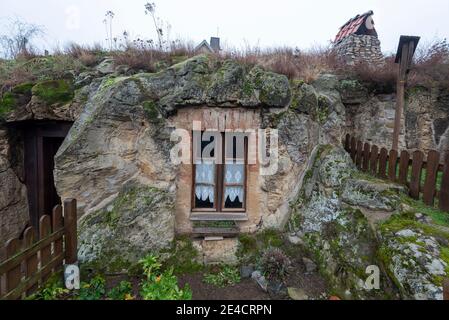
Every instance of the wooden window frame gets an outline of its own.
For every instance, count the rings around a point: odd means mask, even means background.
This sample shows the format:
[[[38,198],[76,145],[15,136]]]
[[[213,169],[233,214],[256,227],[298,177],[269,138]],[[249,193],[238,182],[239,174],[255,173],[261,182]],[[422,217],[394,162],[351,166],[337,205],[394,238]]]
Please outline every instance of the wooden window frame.
[[[191,203],[191,212],[194,214],[208,214],[217,215],[217,218],[220,218],[220,213],[226,214],[221,217],[225,220],[225,216],[232,219],[233,214],[245,214],[245,216],[235,216],[236,219],[241,220],[245,220],[247,207],[246,205],[247,197],[248,160],[247,162],[248,152],[248,138],[244,136],[244,171],[243,184],[238,184],[238,186],[243,186],[243,193],[242,208],[225,208],[225,201],[224,197],[225,187],[231,185],[225,183],[224,174],[226,155],[225,151],[226,145],[225,132],[220,132],[222,153],[221,151],[222,160],[220,164],[215,164],[215,177],[214,208],[196,208],[195,204],[196,166],[194,162],[193,146],[194,140],[193,132],[191,137],[192,145],[191,151],[192,157],[192,180]],[[197,220],[198,215],[194,215],[192,220]],[[212,216],[205,220],[215,220]]]

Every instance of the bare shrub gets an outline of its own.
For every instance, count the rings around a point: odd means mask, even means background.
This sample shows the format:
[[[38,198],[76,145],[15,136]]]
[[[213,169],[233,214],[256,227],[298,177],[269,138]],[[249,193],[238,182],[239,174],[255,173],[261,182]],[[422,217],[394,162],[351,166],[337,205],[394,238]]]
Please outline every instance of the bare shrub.
[[[418,85],[430,88],[437,85],[441,87],[449,88],[449,44],[445,38],[441,40],[436,40],[429,44],[422,44],[417,51],[416,56],[415,63],[409,77],[409,85]]]
[[[23,59],[31,59],[37,55],[37,50],[34,45],[33,41],[38,38],[44,35],[44,31],[43,27],[35,24],[28,23],[16,17],[17,18],[10,18],[8,22],[2,29],[6,31],[0,35],[0,50],[5,58],[10,59],[22,58]]]

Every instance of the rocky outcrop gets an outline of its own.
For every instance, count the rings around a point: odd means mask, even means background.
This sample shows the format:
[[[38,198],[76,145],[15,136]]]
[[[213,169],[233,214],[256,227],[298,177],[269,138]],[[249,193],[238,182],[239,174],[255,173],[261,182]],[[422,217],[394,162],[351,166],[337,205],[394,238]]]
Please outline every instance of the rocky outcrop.
[[[414,214],[405,213],[401,204],[405,196],[403,187],[373,179],[358,173],[345,151],[337,147],[320,146],[313,167],[306,175],[306,179],[295,203],[292,204],[292,214],[289,224],[292,238],[299,237],[306,250],[310,252],[333,288],[342,297],[354,299],[388,299],[400,297],[410,299],[442,299],[442,277],[449,275],[448,261],[447,257],[449,234],[436,226],[426,225],[416,220]],[[380,286],[379,290],[366,288],[367,270],[371,265],[380,269]],[[409,206],[406,210],[412,210]]]
[[[170,245],[174,237],[174,202],[173,195],[166,191],[151,187],[140,185],[125,185],[114,201],[104,208],[83,217],[79,224],[79,248],[78,255],[80,260],[84,262],[84,267],[93,267],[97,270],[105,270],[111,272],[119,272],[123,270],[127,270],[136,264],[141,257],[152,251],[158,251]]]
[[[0,244],[5,244],[7,240],[14,238],[19,236],[21,231],[23,231],[29,222],[28,210],[27,191],[25,186],[20,178],[23,176],[23,171],[11,154],[11,149],[17,147],[14,142],[10,141],[6,130],[0,130],[0,181],[2,181],[0,188]],[[3,258],[4,253],[0,248],[0,259]],[[20,158],[21,154],[19,152],[15,157]]]
[[[178,166],[171,163],[170,150],[173,144],[170,140],[170,134],[174,128],[171,121],[179,108],[194,107],[259,108],[261,112],[268,108],[285,109],[290,102],[290,86],[286,77],[265,71],[257,67],[249,69],[234,61],[217,62],[206,56],[198,56],[157,73],[115,77],[108,75],[101,79],[93,79],[82,91],[86,101],[83,111],[77,119],[55,158],[55,180],[58,192],[64,198],[72,197],[78,200],[79,214],[84,222],[80,224],[80,258],[85,262],[102,261],[103,252],[107,252],[111,260],[119,257],[119,250],[133,252],[126,260],[135,262],[137,255],[152,250],[157,250],[167,244],[174,234],[174,225],[167,222],[162,230],[165,235],[158,240],[141,235],[141,224],[128,224],[125,230],[121,224],[113,224],[104,229],[98,217],[108,214],[106,209],[126,191],[124,186],[131,185],[146,186],[174,196],[177,188]],[[158,224],[148,218],[146,232],[152,233],[151,228],[159,228]],[[301,120],[295,124],[301,127],[297,132],[302,135],[309,129],[302,124],[308,120]],[[174,219],[175,212],[167,210],[161,213],[167,220]],[[136,235],[137,249],[126,238]],[[292,154],[298,163],[303,160],[298,154]],[[297,182],[294,176],[289,176],[290,185]],[[305,157],[311,142],[307,141],[307,147],[301,157]],[[154,214],[158,214],[159,208],[153,208]],[[107,251],[110,246],[118,250]],[[171,233],[166,229],[172,227]]]

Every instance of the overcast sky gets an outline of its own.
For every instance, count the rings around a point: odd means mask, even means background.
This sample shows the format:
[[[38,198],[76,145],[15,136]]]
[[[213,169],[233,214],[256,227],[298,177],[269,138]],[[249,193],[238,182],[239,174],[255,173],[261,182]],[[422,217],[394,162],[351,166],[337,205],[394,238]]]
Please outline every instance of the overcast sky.
[[[317,45],[325,45],[334,38],[340,26],[353,16],[370,10],[374,10],[374,19],[384,52],[395,52],[400,34],[421,36],[424,44],[438,38],[449,38],[449,0],[333,0],[270,0],[154,0],[157,7],[157,15],[171,24],[171,39],[180,38],[198,42],[218,34],[226,45],[241,48],[248,44],[261,47],[288,46],[307,48]],[[37,1],[21,0],[0,0],[0,17],[1,21],[13,16],[44,26],[46,31],[45,47],[51,48],[58,44],[62,46],[71,41],[89,44],[96,42],[104,42],[106,35],[105,27],[103,21],[106,10],[112,10],[115,14],[113,21],[113,33],[117,35],[126,29],[133,37],[156,38],[152,22],[144,12],[144,4],[148,1],[138,0],[42,0]]]

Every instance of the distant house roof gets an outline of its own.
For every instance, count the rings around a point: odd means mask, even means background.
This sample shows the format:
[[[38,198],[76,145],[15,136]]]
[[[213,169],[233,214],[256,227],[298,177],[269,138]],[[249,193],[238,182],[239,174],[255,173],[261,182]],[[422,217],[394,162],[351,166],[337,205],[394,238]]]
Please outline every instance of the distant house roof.
[[[213,49],[206,40],[203,40],[195,49],[195,51],[200,51],[205,50],[210,52],[211,53],[215,52],[214,51]]]
[[[372,35],[377,37],[377,33],[374,27],[374,22],[372,16],[374,14],[373,11],[369,11],[361,15],[358,15],[351,19],[342,26],[333,43],[337,43],[339,42],[348,36],[352,34],[365,35]]]

